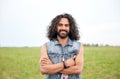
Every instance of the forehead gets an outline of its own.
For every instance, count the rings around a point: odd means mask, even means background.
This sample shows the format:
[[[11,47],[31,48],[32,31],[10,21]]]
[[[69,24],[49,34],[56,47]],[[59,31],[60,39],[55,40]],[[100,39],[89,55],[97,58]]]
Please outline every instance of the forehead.
[[[69,24],[69,20],[66,18],[61,18],[59,22],[60,23]]]

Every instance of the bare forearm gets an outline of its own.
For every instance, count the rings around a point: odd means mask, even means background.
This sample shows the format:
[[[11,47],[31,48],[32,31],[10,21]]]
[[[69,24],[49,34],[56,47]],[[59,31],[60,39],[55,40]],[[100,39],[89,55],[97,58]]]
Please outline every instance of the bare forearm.
[[[61,61],[60,63],[54,64],[50,64],[42,65],[41,68],[41,72],[44,74],[53,74],[61,71],[62,69],[63,71],[64,66],[63,68],[63,63]]]
[[[80,74],[81,73],[83,68],[84,62],[83,50],[83,46],[81,44],[80,49],[76,57],[75,58],[75,63],[77,63],[73,66],[70,66],[70,67],[61,71],[61,73],[66,74]]]
[[[72,66],[68,68],[62,70],[61,73],[66,74],[80,74],[82,70],[82,67],[74,66]]]

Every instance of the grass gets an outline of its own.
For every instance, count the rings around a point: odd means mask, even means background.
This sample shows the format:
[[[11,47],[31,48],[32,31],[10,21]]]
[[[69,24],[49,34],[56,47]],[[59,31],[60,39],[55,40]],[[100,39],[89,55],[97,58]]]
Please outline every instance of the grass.
[[[83,77],[83,79],[120,79],[120,70],[119,66],[120,68],[120,62],[119,64],[120,60],[120,47],[85,47],[85,54],[84,52],[85,56],[84,54],[85,58],[84,57],[85,61],[84,68],[82,75]]]
[[[45,79],[45,76],[40,73],[39,63],[40,53],[40,48],[38,47],[33,47],[29,48],[0,48],[0,79]],[[84,47],[84,68],[82,74],[83,79],[120,79],[120,60],[120,47]]]
[[[44,77],[40,74],[39,63],[40,51],[39,53],[40,49],[41,48],[0,48],[0,72],[1,76],[0,74],[0,79],[44,79]]]

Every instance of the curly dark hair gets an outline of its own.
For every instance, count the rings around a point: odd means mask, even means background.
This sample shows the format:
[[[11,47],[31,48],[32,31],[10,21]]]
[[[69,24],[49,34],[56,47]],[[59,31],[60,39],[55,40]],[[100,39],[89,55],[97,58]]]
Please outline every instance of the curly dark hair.
[[[47,38],[48,36],[49,40],[52,40],[57,38],[57,33],[56,28],[62,17],[63,18],[67,18],[69,22],[70,26],[70,31],[68,35],[71,40],[79,40],[80,36],[79,35],[79,31],[76,23],[73,17],[72,16],[72,15],[65,13],[66,14],[61,14],[57,16],[52,20],[50,25],[48,27]]]

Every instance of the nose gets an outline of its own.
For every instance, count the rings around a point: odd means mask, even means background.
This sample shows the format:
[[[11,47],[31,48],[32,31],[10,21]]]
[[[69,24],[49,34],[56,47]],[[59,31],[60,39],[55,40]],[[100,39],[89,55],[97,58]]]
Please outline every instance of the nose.
[[[63,24],[62,29],[65,29],[65,25],[64,26]]]

